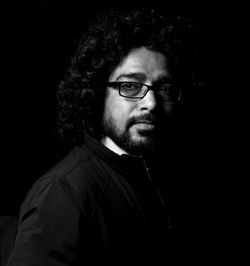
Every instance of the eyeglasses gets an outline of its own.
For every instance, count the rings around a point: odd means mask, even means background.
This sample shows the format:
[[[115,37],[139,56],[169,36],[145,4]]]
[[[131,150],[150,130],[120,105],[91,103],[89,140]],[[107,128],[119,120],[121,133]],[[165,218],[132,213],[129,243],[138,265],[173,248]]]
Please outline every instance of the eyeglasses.
[[[144,98],[148,91],[152,90],[156,92],[158,97],[164,102],[169,103],[174,103],[179,101],[181,97],[181,89],[176,86],[172,84],[161,84],[153,86],[147,85],[142,83],[125,81],[123,82],[107,82],[107,86],[114,87],[119,89],[119,95],[123,97],[134,99],[140,99]]]

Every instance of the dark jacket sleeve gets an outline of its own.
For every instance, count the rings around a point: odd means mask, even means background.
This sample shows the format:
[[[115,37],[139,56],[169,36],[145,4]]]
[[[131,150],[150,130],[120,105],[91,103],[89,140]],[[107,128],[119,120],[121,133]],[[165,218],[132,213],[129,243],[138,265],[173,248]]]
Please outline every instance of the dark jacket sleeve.
[[[33,187],[27,197],[22,206],[20,214],[18,232],[14,249],[9,259],[8,266],[52,266],[79,265],[79,238],[79,223],[82,218],[82,213],[78,205],[76,200],[63,184],[60,179],[50,178]]]

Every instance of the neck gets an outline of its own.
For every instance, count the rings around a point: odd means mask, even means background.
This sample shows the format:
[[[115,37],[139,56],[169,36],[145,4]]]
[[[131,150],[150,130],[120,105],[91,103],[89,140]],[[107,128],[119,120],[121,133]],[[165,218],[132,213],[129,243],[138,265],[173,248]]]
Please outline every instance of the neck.
[[[106,136],[105,136],[101,139],[101,143],[109,149],[116,153],[116,154],[120,155],[124,154],[128,154],[125,150],[121,149],[112,139]]]

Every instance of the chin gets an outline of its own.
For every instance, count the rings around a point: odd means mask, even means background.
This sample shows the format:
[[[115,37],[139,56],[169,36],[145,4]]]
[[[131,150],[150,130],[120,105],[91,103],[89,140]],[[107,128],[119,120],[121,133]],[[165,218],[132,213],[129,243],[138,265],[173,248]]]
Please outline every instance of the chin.
[[[130,143],[129,148],[130,152],[134,153],[135,154],[142,154],[149,153],[155,150],[156,146],[156,143],[153,137],[147,136],[137,135],[130,138]]]
[[[133,138],[131,138],[131,140],[134,144],[135,145],[141,146],[142,145],[147,145],[152,142],[152,139],[150,137],[146,136],[137,136]]]

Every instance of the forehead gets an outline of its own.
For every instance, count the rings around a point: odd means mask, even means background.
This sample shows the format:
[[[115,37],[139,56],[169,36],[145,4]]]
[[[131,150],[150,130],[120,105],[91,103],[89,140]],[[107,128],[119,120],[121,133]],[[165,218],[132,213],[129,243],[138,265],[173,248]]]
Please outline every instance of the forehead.
[[[161,53],[147,49],[147,48],[142,47],[131,51],[120,63],[114,70],[111,74],[109,80],[118,80],[124,75],[134,73],[140,73],[142,77],[144,76],[146,80],[155,80],[162,77],[169,77],[170,75],[168,69],[166,56]]]

